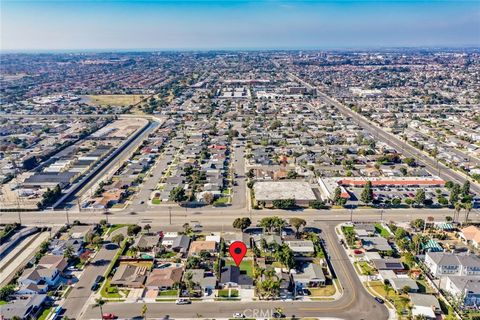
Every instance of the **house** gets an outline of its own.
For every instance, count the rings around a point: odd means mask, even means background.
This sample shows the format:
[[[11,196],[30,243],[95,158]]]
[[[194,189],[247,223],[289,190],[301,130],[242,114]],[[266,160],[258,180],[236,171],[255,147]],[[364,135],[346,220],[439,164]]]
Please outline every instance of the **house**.
[[[189,253],[190,256],[194,255],[198,255],[203,251],[211,253],[215,253],[216,251],[217,246],[217,242],[213,241],[193,241],[190,246]]]
[[[408,292],[414,292],[412,293],[418,292],[419,288],[417,282],[414,280],[410,278],[406,277],[396,277],[398,278],[393,278],[389,280],[392,287],[397,293],[401,293],[407,286],[408,288]]]
[[[185,235],[178,235],[173,241],[171,248],[173,251],[178,252],[184,254],[187,252],[190,244],[191,238]]]
[[[15,299],[5,304],[0,307],[1,315],[1,319],[9,320],[15,318],[21,319],[25,319],[34,318],[47,298],[47,294],[37,294],[33,295]]]
[[[45,255],[39,260],[38,265],[44,267],[49,268],[53,267],[60,271],[60,273],[62,273],[68,265],[68,263],[64,258],[63,256],[49,255]]]
[[[418,316],[422,316],[422,315],[428,319],[437,319],[437,314],[441,314],[441,308],[439,303],[436,297],[432,295],[428,294],[410,293],[409,295],[411,303],[412,309],[412,317],[414,318]]]
[[[293,255],[301,256],[310,255],[314,254],[315,249],[314,248],[313,242],[310,240],[296,240],[294,241],[285,241],[285,242],[293,252],[295,254]]]
[[[82,253],[84,249],[83,247],[84,243],[82,239],[70,239],[66,240],[60,239],[54,239],[50,242],[49,246],[49,250],[51,254],[56,255],[63,256],[64,252],[67,247],[71,247],[72,251],[72,255],[77,256],[78,256]]]
[[[444,288],[445,288],[445,291],[455,297],[463,297],[463,304],[466,306],[480,306],[480,277],[476,276],[447,276]]]
[[[235,266],[226,266],[221,269],[221,274],[220,278],[219,285],[225,288],[235,287],[246,288],[253,288],[253,279],[247,275],[241,273],[239,267]]]
[[[472,244],[475,248],[480,248],[480,228],[472,225],[462,229],[461,230],[459,234],[460,238],[467,244]]]
[[[145,285],[146,288],[153,289],[168,290],[172,288],[176,283],[180,283],[182,276],[184,268],[181,264],[172,264],[170,265],[166,264],[152,270],[148,276]]]
[[[321,266],[313,263],[309,263],[303,268],[302,272],[296,273],[293,274],[293,280],[297,288],[299,288],[325,286],[326,282],[326,279]]]
[[[161,243],[162,245],[168,248],[171,248],[174,242],[174,241],[178,236],[178,232],[168,232],[164,233]]]
[[[373,265],[378,271],[382,270],[386,270],[399,271],[405,270],[405,268],[403,264],[400,259],[390,258],[386,259],[372,259],[371,261]]]
[[[214,274],[210,272],[208,272],[203,269],[189,269],[185,271],[183,275],[184,281],[187,274],[191,273],[192,275],[192,280],[201,291],[206,295],[210,295],[212,293],[216,286],[216,278]]]
[[[31,284],[40,285],[55,286],[58,282],[60,278],[60,271],[54,267],[37,266],[33,267],[34,268],[25,269],[20,277],[19,276],[18,283],[21,285],[26,285]]]
[[[230,233],[226,233],[222,235],[223,238],[225,243],[228,245],[236,241],[240,241],[244,243],[247,247],[248,248],[250,248],[250,240],[251,236],[249,234],[241,232],[234,232]]]
[[[373,234],[376,232],[375,225],[371,223],[356,223],[354,224],[355,230],[362,230],[369,234]]]
[[[42,285],[31,282],[32,283],[24,283],[20,285],[18,289],[15,293],[17,295],[23,296],[28,295],[43,294],[48,292],[48,285],[44,284]]]
[[[72,239],[78,239],[83,240],[85,237],[87,233],[92,232],[95,230],[94,226],[90,225],[74,225],[70,230],[69,234],[69,238]]]
[[[360,239],[362,242],[363,247],[366,251],[370,251],[383,252],[390,251],[393,249],[392,248],[386,239],[382,237],[376,236],[372,236],[374,237],[361,237]]]
[[[124,287],[135,288],[142,288],[145,281],[147,270],[147,266],[138,266],[125,263],[121,263],[118,267],[110,282],[111,285]]]
[[[425,264],[430,270],[431,274],[436,277],[447,276],[449,275],[454,276],[480,276],[480,258],[474,255],[469,255],[440,252],[427,252],[425,256]]]
[[[255,243],[255,244],[258,248],[262,248],[262,242],[264,242],[269,246],[273,244],[279,245],[279,246],[283,244],[281,237],[278,235],[274,235],[268,234],[266,235],[262,234],[258,234],[260,235],[255,235],[253,236]]]
[[[160,240],[160,236],[158,234],[154,234],[150,235],[143,234],[136,238],[136,239],[133,245],[135,247],[141,250],[151,250],[152,248],[157,246]]]

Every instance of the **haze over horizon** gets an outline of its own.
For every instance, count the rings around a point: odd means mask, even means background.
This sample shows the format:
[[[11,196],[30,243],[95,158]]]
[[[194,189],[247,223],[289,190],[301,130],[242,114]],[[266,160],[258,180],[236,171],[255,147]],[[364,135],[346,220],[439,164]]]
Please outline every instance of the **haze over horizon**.
[[[167,1],[62,1],[35,1],[7,0],[1,2],[1,51],[70,50],[167,50],[242,49],[311,49],[344,48],[415,47],[480,47],[480,1],[431,0],[423,1],[288,1],[186,1],[179,2]]]

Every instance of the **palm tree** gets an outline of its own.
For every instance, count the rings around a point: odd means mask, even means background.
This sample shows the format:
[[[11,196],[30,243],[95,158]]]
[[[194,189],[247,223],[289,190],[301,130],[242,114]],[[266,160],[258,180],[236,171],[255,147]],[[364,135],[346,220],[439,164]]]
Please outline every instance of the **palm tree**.
[[[469,202],[464,205],[465,213],[465,223],[468,223],[469,215],[473,207],[473,206],[471,202]]]
[[[391,285],[385,284],[384,283],[383,288],[385,292],[385,296],[388,301],[389,295],[389,294],[392,289],[390,286]]]
[[[143,304],[141,312],[142,317],[146,320],[147,319],[146,316],[148,309],[147,305],[145,304]]]
[[[462,208],[462,204],[458,202],[456,202],[454,207],[455,213],[454,218],[454,222],[460,222],[458,221],[459,219],[459,215]]]
[[[100,308],[101,318],[102,320],[103,318],[103,305],[107,302],[101,298],[97,298],[96,300],[95,298],[95,303],[94,307],[98,307]]]

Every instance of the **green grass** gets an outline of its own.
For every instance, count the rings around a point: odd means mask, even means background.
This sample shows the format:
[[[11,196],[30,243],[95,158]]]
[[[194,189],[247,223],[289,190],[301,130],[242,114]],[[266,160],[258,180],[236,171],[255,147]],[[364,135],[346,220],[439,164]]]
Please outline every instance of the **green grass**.
[[[362,275],[372,275],[376,272],[375,271],[368,263],[364,261],[359,261],[361,262],[355,262],[356,265],[360,268]]]
[[[213,205],[215,206],[224,205],[228,203],[229,199],[230,198],[225,197],[221,197],[214,201]]]
[[[350,232],[354,232],[354,227],[352,226],[342,226],[342,230],[344,234]]]
[[[38,320],[46,320],[48,315],[49,315],[53,308],[54,307],[52,307],[44,309],[40,316],[39,316]]]
[[[239,267],[241,271],[245,271],[247,275],[251,277],[252,276],[253,266],[253,261],[251,260],[244,260],[240,263]],[[225,264],[226,266],[235,265],[235,263],[233,260],[229,259],[225,261]]]
[[[0,300],[0,305],[3,305],[8,303],[8,302],[4,300]]]
[[[159,291],[158,295],[161,296],[177,296],[178,294],[178,290],[166,290],[164,291]]]
[[[113,287],[110,287],[110,279],[107,279],[104,285],[102,286],[101,291],[101,295],[103,298],[112,299],[122,298],[122,296],[119,292],[119,290]]]
[[[155,198],[152,200],[152,204],[157,205],[161,204],[161,199],[157,198]]]
[[[382,236],[382,237],[387,238],[391,237],[391,235],[380,223],[376,223],[375,226],[376,231]]]
[[[218,297],[223,298],[227,298],[229,297],[233,298],[237,298],[239,294],[238,290],[236,289],[230,289],[230,297],[229,295],[229,290],[227,289],[222,289],[218,291]]]
[[[310,288],[307,289],[312,293],[312,297],[322,297],[331,296],[335,294],[336,290],[334,285],[328,285],[324,287]]]
[[[115,231],[121,228],[129,226],[129,224],[115,224],[114,226],[113,224],[107,232],[106,235],[108,236],[110,235]]]

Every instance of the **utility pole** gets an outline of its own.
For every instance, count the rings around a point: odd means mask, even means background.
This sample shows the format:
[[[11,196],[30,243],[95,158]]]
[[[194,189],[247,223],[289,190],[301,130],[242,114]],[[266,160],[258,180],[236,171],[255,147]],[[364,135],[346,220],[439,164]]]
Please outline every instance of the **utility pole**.
[[[171,226],[172,222],[172,213],[171,212],[172,208],[170,206],[168,207],[169,213],[169,223]]]
[[[384,210],[382,207],[381,212],[381,222],[383,222],[383,216]]]
[[[351,205],[350,210],[350,222],[353,223],[353,208]]]
[[[69,217],[68,208],[66,205],[65,210],[67,225],[71,224],[69,222]]]

